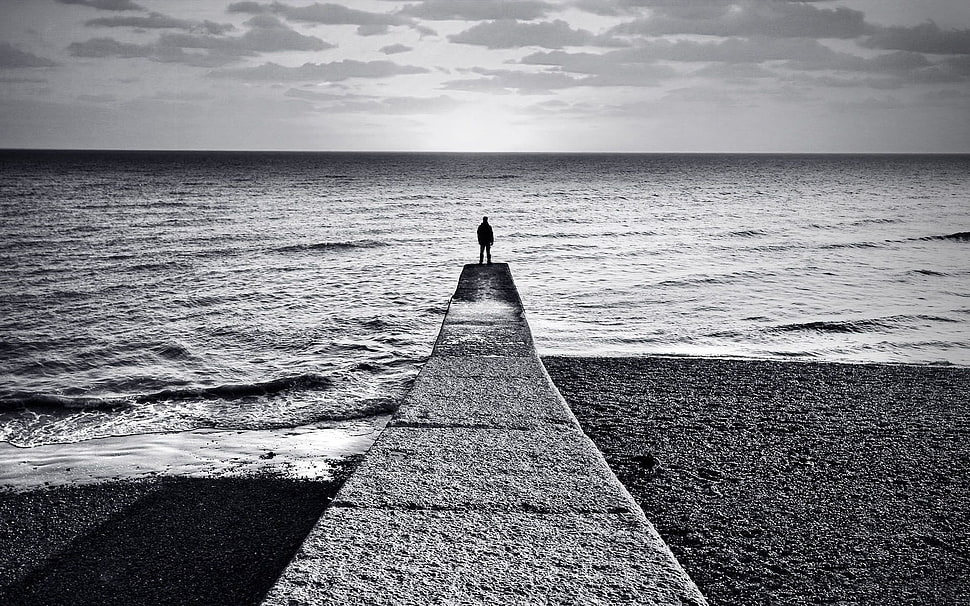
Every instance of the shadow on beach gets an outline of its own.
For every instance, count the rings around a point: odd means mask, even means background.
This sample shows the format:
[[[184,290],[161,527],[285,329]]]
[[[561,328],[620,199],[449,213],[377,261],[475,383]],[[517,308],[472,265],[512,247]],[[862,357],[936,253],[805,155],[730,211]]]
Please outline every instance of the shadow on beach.
[[[334,495],[352,465],[349,461],[331,482],[266,477],[205,479],[168,477],[136,482],[120,482],[0,494],[0,517],[4,522],[0,538],[0,604],[184,604],[229,605],[257,604],[279,576]]]

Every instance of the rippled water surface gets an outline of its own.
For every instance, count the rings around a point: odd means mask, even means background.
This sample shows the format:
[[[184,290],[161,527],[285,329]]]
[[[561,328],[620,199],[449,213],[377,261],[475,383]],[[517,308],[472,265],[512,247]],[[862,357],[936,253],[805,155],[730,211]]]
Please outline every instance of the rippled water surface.
[[[385,410],[400,396],[429,352],[463,263],[477,261],[476,226],[485,214],[496,229],[495,260],[510,263],[542,354],[689,354],[824,360],[970,364],[970,156],[514,155],[2,152],[0,160],[0,332],[0,440],[36,445],[101,436],[208,427],[272,428],[372,415]]]

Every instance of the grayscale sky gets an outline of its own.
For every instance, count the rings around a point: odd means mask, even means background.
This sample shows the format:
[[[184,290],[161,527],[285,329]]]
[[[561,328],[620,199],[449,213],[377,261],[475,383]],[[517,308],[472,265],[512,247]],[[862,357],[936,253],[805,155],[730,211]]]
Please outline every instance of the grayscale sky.
[[[0,0],[0,147],[163,149],[552,151],[823,152],[970,152],[970,1],[966,0],[430,0],[242,1],[220,0]]]

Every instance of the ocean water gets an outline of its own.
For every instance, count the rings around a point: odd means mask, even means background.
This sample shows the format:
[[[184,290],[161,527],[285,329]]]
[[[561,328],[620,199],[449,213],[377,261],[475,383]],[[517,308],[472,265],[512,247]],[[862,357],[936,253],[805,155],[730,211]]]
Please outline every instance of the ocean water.
[[[112,152],[30,152],[0,151],[0,443],[34,446],[116,436],[213,428],[261,431],[375,417],[393,408],[429,353],[463,263],[477,262],[476,226],[488,214],[496,235],[493,259],[510,263],[541,355],[689,355],[861,362],[970,364],[970,156],[416,154]]]

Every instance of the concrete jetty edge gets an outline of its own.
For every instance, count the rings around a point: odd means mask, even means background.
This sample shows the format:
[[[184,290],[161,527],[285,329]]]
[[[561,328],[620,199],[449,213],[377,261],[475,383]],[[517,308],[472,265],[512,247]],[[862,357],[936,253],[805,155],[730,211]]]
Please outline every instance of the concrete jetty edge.
[[[622,604],[707,606],[705,599],[579,425],[537,356],[523,307],[507,264],[465,265],[432,352],[401,407],[337,495],[263,602],[267,606],[326,604]]]

